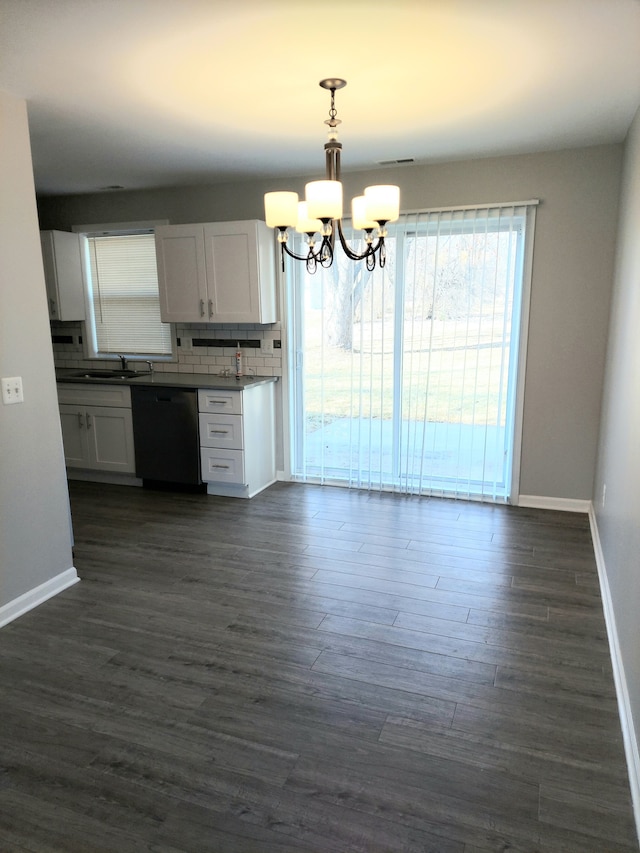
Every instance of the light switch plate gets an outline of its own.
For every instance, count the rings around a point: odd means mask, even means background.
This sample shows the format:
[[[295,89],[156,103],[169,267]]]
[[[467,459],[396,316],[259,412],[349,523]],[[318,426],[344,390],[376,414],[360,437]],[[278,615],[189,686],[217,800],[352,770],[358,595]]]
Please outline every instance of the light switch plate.
[[[2,389],[2,397],[3,403],[7,405],[21,403],[24,401],[22,381],[22,377],[10,377],[8,378],[1,378],[0,381]]]

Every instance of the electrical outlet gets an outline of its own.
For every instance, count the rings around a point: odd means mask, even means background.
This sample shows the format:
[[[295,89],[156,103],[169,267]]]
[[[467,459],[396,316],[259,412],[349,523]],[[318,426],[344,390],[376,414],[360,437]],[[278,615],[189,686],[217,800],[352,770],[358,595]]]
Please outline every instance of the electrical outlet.
[[[21,403],[24,401],[22,381],[22,377],[1,378],[0,380],[2,388],[2,397],[3,403],[7,405]]]
[[[261,341],[261,348],[263,353],[273,353],[273,339],[266,338]]]

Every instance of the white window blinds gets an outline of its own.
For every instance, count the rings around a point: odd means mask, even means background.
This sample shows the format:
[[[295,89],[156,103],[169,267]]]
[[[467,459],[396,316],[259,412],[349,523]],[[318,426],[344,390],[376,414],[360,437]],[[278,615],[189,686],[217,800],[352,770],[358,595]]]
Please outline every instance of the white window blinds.
[[[355,487],[502,501],[510,499],[514,466],[518,366],[525,273],[525,235],[532,233],[534,205],[523,204],[405,214],[389,228],[386,268],[368,272],[363,263],[351,263],[337,247],[334,266],[309,277],[300,263],[290,265],[295,278],[293,312],[297,355],[294,376],[293,475],[305,481],[340,483]]]
[[[158,289],[154,234],[139,234],[88,236],[89,272],[89,291],[95,355],[119,353],[128,355],[167,356],[172,355],[172,343],[170,325],[161,322]]]

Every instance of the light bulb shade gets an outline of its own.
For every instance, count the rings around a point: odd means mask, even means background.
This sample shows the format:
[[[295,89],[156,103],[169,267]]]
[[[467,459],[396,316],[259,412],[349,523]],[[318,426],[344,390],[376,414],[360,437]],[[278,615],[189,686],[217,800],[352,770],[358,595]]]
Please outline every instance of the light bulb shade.
[[[322,222],[318,219],[308,217],[308,206],[306,202],[299,202],[297,207],[298,211],[298,217],[296,227],[296,231],[300,233],[310,234],[311,233],[320,232],[322,228]]]
[[[266,223],[269,227],[278,228],[295,227],[298,215],[298,194],[294,192],[269,192],[264,195],[265,219]]]
[[[342,185],[340,181],[326,180],[308,182],[305,186],[305,194],[308,216],[313,219],[342,219]]]
[[[391,222],[397,220],[399,216],[399,187],[392,185],[376,185],[365,188],[364,194],[366,202],[365,207],[365,213],[366,219],[378,222]]]
[[[358,196],[353,198],[351,203],[352,207],[352,225],[355,230],[371,230],[376,228],[377,224],[375,221],[371,220],[366,217],[366,200],[364,195],[362,196]]]

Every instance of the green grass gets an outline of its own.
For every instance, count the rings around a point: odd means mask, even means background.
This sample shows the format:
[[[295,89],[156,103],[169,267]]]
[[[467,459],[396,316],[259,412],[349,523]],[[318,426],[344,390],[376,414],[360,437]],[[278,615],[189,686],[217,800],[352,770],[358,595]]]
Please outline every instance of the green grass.
[[[504,403],[499,394],[501,374],[507,366],[501,364],[502,346],[491,345],[496,338],[476,320],[475,327],[450,321],[435,321],[429,329],[431,349],[411,334],[412,328],[406,330],[402,385],[403,417],[407,419],[470,424],[487,423],[504,423]],[[323,338],[318,323],[306,322],[307,342],[304,373],[305,403],[308,427],[319,426],[324,412],[324,422],[343,417],[392,418],[394,376],[392,331],[380,324],[372,331],[370,327],[363,329],[363,339],[373,341],[363,352],[358,349],[359,329],[354,329],[354,349],[350,351],[330,346]],[[467,337],[473,341],[472,347],[463,345]],[[352,400],[357,400],[359,409],[352,409]],[[315,328],[315,333],[309,334],[309,328]]]

